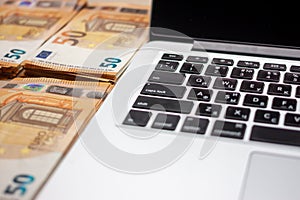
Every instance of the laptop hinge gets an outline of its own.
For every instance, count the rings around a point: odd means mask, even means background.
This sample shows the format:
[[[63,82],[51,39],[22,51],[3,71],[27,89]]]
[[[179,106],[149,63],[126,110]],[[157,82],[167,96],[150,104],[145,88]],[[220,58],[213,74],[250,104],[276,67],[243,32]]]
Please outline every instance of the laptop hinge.
[[[296,60],[300,60],[300,49],[290,48],[275,47],[263,46],[248,45],[242,44],[229,44],[229,43],[201,41],[194,40],[192,50],[197,51],[217,52],[226,53],[231,53],[243,55],[252,55],[266,57],[284,58]]]

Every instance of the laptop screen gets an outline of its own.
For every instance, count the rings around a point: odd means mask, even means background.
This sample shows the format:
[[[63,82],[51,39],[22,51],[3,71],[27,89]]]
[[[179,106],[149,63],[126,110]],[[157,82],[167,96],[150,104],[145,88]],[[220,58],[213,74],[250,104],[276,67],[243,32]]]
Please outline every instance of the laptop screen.
[[[189,0],[153,0],[151,26],[169,29],[177,31],[195,39],[204,40],[215,40],[224,42],[248,43],[272,46],[283,46],[300,47],[300,20],[298,8],[295,1],[285,0],[287,1],[267,1],[250,0],[235,2],[237,1],[205,0],[195,1]],[[165,34],[160,32],[158,28],[153,34]]]

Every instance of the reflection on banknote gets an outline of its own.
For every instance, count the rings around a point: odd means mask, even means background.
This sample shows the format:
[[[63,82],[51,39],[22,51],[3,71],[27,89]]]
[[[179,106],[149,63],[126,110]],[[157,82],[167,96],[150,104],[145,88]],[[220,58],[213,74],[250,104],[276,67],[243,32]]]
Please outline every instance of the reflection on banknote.
[[[52,0],[26,1],[16,0],[18,1],[10,1],[6,0],[0,7],[0,76],[8,75],[15,76],[20,70],[20,64],[28,57],[52,35],[58,31],[62,27],[76,14],[78,8],[84,5],[85,1],[81,0],[77,2],[77,0],[72,0],[56,1]]]
[[[1,175],[0,186],[0,200],[8,199],[21,200],[32,199],[50,174],[76,137],[86,125],[99,107],[112,86],[107,83],[85,82],[78,82],[44,78],[42,79],[27,78],[23,79],[19,78],[8,82],[0,81],[0,171]]]
[[[126,65],[139,47],[148,39],[147,28],[149,24],[149,6],[142,6],[118,3],[118,4],[109,3],[105,4],[103,3],[93,7],[85,8],[60,31],[49,39],[43,46],[38,49],[31,59],[24,62],[24,68],[28,71],[40,71],[44,70],[53,71],[57,74],[59,73],[76,77],[81,76],[86,76],[95,77],[99,79],[107,79],[116,80],[125,69]]]

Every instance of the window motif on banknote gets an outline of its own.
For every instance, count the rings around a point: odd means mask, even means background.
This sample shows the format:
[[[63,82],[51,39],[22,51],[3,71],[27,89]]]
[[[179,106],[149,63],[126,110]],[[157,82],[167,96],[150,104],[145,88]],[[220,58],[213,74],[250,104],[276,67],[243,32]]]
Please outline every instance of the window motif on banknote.
[[[138,28],[145,28],[146,26],[146,24],[130,22],[126,21],[122,22],[121,20],[105,19],[101,18],[101,16],[94,16],[94,17],[87,21],[85,26],[87,32],[109,32],[124,33],[128,33],[138,35],[139,35],[143,32]]]
[[[39,16],[22,15],[22,14],[15,13],[11,15],[10,15],[3,19],[3,24],[18,25],[25,26],[29,26],[48,29],[52,27],[59,19],[60,18],[49,18],[46,16],[43,17]]]
[[[45,31],[50,29],[56,25],[61,18],[52,14],[46,13],[24,12],[19,11],[15,11],[3,16],[0,20],[0,39],[10,40],[14,41],[15,40],[32,40],[42,38]]]
[[[80,112],[80,110],[72,109],[72,102],[65,102],[66,100],[52,98],[48,98],[40,96],[38,97],[31,95],[27,95],[20,93],[12,97],[10,97],[4,101],[5,105],[0,108],[0,122],[8,122],[18,123],[29,126],[34,126],[45,129],[51,131],[58,131],[66,134],[68,130]],[[69,106],[65,106],[69,104]]]

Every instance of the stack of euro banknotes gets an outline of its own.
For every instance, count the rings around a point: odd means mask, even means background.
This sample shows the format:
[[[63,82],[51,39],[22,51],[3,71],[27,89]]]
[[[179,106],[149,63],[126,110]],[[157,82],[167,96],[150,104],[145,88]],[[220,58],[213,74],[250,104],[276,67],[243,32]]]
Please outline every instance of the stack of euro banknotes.
[[[94,115],[127,67],[135,53],[148,39],[148,33],[150,6],[130,4],[125,2],[113,3],[102,0],[90,3],[86,0],[0,0],[0,178],[0,200],[29,200],[35,198],[66,153]]]

